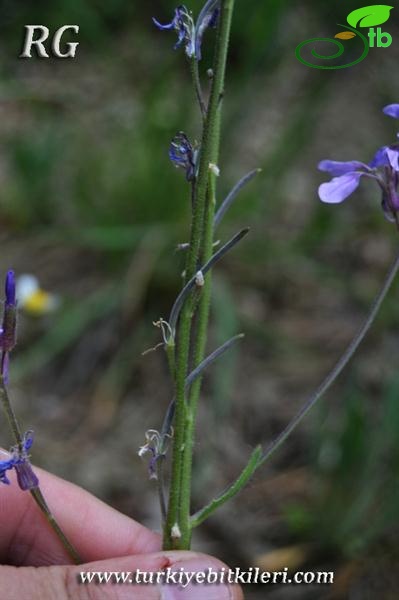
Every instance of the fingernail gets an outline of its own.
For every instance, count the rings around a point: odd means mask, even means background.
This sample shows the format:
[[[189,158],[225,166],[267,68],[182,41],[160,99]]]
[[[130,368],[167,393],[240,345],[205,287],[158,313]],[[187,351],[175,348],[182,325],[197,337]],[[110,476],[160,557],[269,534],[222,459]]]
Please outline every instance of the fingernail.
[[[226,582],[221,583],[221,573],[225,572],[224,578],[227,579],[227,568],[217,561],[213,562],[200,557],[190,560],[177,562],[170,567],[171,578],[162,587],[162,600],[205,600],[233,600],[234,596],[233,588]]]

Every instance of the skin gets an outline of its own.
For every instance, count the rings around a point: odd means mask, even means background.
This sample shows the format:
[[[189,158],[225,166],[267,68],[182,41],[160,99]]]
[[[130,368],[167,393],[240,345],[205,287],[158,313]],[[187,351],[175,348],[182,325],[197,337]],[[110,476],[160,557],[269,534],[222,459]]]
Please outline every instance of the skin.
[[[1,517],[0,540],[0,597],[5,600],[88,600],[195,600],[202,597],[211,600],[243,600],[242,590],[237,586],[218,585],[208,586],[197,585],[182,592],[175,586],[164,587],[143,585],[79,584],[76,576],[82,571],[160,571],[168,567],[196,572],[212,568],[216,570],[227,566],[213,557],[192,552],[162,552],[160,536],[113,509],[80,488],[39,469],[35,469],[43,492],[58,521],[86,563],[77,567],[73,565],[28,492],[23,492],[18,488],[14,472],[10,473],[11,486],[0,486],[0,513]]]

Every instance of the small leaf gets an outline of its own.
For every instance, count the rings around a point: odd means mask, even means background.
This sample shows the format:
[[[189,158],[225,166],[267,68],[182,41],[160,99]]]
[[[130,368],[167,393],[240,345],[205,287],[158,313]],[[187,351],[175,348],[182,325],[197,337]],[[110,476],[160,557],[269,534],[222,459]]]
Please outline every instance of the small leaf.
[[[350,13],[347,18],[347,22],[353,27],[371,27],[383,24],[389,19],[391,10],[394,6],[382,5],[373,5],[360,8],[355,10]]]
[[[345,40],[351,39],[357,36],[356,35],[354,32],[349,31],[345,31],[337,34],[333,37]]]

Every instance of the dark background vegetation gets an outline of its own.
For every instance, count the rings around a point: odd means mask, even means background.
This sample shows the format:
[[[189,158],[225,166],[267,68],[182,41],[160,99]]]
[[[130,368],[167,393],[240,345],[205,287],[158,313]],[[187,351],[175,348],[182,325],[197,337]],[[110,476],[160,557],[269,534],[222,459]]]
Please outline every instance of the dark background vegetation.
[[[62,299],[57,311],[37,317],[21,312],[18,345],[12,363],[12,393],[23,427],[36,430],[34,462],[79,484],[150,527],[160,528],[155,491],[137,454],[147,429],[159,427],[172,393],[162,350],[142,356],[143,351],[157,344],[160,335],[151,322],[167,315],[179,287],[184,258],[173,249],[188,238],[189,200],[183,174],[174,170],[167,158],[168,143],[178,129],[198,138],[199,122],[183,53],[173,51],[174,35],[156,31],[151,22],[152,14],[167,22],[175,6],[169,1],[38,0],[24,3],[2,0],[0,32],[0,205],[1,269],[36,274],[43,287]],[[198,507],[236,477],[254,444],[271,442],[332,365],[360,325],[398,247],[397,232],[382,216],[378,189],[368,180],[342,207],[321,205],[316,188],[324,179],[315,167],[321,158],[370,160],[377,147],[394,142],[399,125],[381,113],[383,105],[399,101],[398,54],[399,34],[396,7],[386,28],[394,37],[390,49],[373,49],[365,61],[352,68],[330,72],[307,68],[295,60],[296,44],[313,36],[333,36],[357,3],[269,2],[237,2],[226,91],[219,195],[220,199],[243,173],[258,166],[264,170],[244,192],[220,229],[222,240],[249,224],[251,236],[216,269],[210,349],[240,330],[247,334],[240,346],[210,371],[205,382],[196,450],[193,506]],[[294,586],[247,588],[248,599],[396,598],[398,557],[399,379],[399,316],[396,284],[358,356],[312,414],[236,500],[213,517],[196,533],[193,546],[215,554],[232,565],[336,571],[334,588]],[[80,24],[79,46],[76,60],[19,60],[25,23],[55,28],[65,24]],[[0,434],[3,447],[12,442],[3,421]],[[208,68],[212,55],[207,51],[200,68]],[[197,13],[202,3],[197,0],[190,5]]]

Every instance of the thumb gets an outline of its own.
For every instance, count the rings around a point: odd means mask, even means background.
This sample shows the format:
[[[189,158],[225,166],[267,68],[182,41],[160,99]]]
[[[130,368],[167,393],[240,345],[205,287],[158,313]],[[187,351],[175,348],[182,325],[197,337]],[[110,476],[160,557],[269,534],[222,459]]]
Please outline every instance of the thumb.
[[[23,597],[32,600],[196,600],[243,600],[241,587],[227,583],[228,567],[215,558],[206,555],[190,552],[160,552],[162,553],[122,557],[77,566],[29,567],[0,567],[0,597],[9,600],[18,600]],[[224,572],[224,582],[220,581]]]

